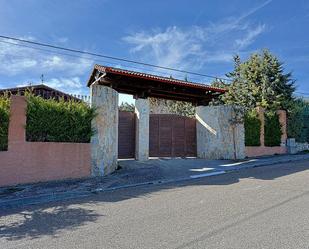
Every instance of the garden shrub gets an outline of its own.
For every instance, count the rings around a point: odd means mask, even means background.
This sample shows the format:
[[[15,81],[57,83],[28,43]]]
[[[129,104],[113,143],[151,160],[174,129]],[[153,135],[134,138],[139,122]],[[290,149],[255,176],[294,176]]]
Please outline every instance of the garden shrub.
[[[260,146],[260,136],[261,122],[259,118],[258,114],[256,110],[254,110],[247,112],[245,115],[244,121],[245,133],[245,145],[248,146]]]
[[[7,94],[3,96],[0,96],[0,151],[2,151],[7,150],[8,144],[8,134],[9,120],[9,116],[10,100]]]
[[[297,142],[309,142],[309,103],[301,99],[297,99],[293,104],[288,113],[287,124],[287,129],[288,137],[291,138],[295,138]]]
[[[309,143],[309,107],[308,109],[308,113],[303,115],[304,119],[304,126],[302,132],[302,137],[304,138],[303,141]]]
[[[277,113],[273,112],[266,112],[265,115],[264,137],[264,139],[265,146],[280,146],[281,142],[281,136],[282,134],[281,125],[279,121],[279,117]]]
[[[95,115],[94,109],[89,107],[86,103],[73,100],[65,101],[62,99],[59,100],[51,99],[46,100],[41,97],[27,93],[27,112],[26,135],[27,141],[56,142],[63,142],[86,143],[90,142],[90,139],[93,134],[93,131],[91,127],[91,121]]]

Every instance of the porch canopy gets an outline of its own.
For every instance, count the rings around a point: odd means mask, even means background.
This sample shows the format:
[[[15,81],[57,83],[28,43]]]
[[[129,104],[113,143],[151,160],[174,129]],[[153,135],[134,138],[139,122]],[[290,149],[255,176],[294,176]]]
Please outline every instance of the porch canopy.
[[[197,83],[181,80],[155,75],[121,69],[99,65],[95,65],[88,81],[87,86],[89,87],[94,83],[111,87],[120,93],[128,94],[132,94],[135,99],[151,97],[158,98],[167,99],[190,102],[195,105],[208,105],[211,100],[216,98],[220,95],[227,91],[224,89],[214,87],[204,84]]]

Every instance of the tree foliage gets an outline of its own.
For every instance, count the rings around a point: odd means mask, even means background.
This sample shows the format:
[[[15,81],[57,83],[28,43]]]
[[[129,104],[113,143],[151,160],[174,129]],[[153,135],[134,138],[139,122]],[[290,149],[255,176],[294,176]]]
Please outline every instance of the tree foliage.
[[[8,134],[9,120],[10,104],[10,100],[7,94],[0,96],[0,151],[7,150],[8,144]]]
[[[253,53],[246,61],[242,61],[237,54],[234,58],[234,70],[226,75],[231,81],[231,83],[223,82],[216,82],[212,85],[225,88],[229,91],[220,97],[218,101],[214,104],[231,104],[243,106],[248,112],[259,106],[265,108],[266,112],[273,113],[271,114],[266,114],[267,125],[265,123],[265,144],[269,146],[280,145],[281,127],[276,114],[273,114],[277,109],[285,109],[290,113],[294,123],[289,129],[294,131],[289,133],[295,135],[295,131],[301,129],[299,126],[299,122],[295,120],[295,116],[300,116],[294,111],[298,108],[293,108],[295,101],[293,95],[295,88],[295,83],[290,72],[286,73],[284,68],[284,64],[274,55],[266,49],[259,53]],[[245,126],[247,130],[251,125],[252,120],[247,118],[245,121]],[[250,132],[246,130],[247,137],[250,137]]]
[[[293,102],[293,103],[288,113],[288,118],[287,129],[288,137],[297,139],[296,140],[296,141],[301,142],[309,142],[309,103],[302,99],[298,99]]]
[[[127,102],[122,102],[120,106],[119,105],[119,110],[121,111],[134,112],[135,107],[134,104],[131,104]]]
[[[270,112],[265,112],[265,118],[264,135],[265,139],[264,140],[265,146],[279,146],[281,143],[281,136],[282,134],[281,125],[279,121],[279,117],[277,113],[272,111],[268,111]]]
[[[249,110],[259,106],[263,107],[267,110],[289,109],[291,103],[294,99],[292,94],[295,90],[295,82],[292,78],[292,73],[285,73],[283,63],[279,61],[277,57],[272,54],[267,50],[264,50],[260,53],[255,53],[250,56],[248,60],[242,62],[239,56],[234,56],[234,70],[226,75],[231,79],[231,83],[216,82],[217,86],[225,87],[229,91],[220,98],[221,102],[228,104],[234,104],[243,106]]]
[[[64,99],[57,100],[51,99],[47,100],[29,93],[27,95],[27,111],[26,134],[27,141],[57,142],[66,142],[85,143],[90,142],[90,139],[94,131],[91,127],[91,121],[95,116],[95,110],[91,108],[85,103],[72,100],[68,101],[64,101]]]
[[[193,117],[195,116],[195,108],[192,104],[188,102],[178,101],[168,100],[168,108],[170,112],[170,113],[177,114],[182,116]]]
[[[150,106],[151,106],[161,113],[167,113],[181,115],[181,116],[194,117],[195,115],[195,107],[189,102],[182,101],[168,100],[164,99],[150,98]],[[188,77],[186,74],[184,77],[184,81],[188,81]],[[169,77],[173,79],[172,75]]]
[[[149,98],[150,104],[151,107],[157,111],[155,112],[164,113],[175,114],[183,116],[192,117],[196,116],[195,115],[195,108],[190,102],[178,101],[161,99],[153,98]]]
[[[260,138],[261,122],[258,116],[258,114],[256,110],[254,108],[253,110],[246,113],[244,118],[245,134],[245,145],[248,146],[260,146]]]

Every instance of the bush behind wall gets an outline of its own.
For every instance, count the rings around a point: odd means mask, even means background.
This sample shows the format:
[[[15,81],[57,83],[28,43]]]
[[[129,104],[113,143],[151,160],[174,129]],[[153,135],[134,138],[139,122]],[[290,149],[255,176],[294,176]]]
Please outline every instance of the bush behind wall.
[[[265,137],[264,140],[265,146],[271,146],[269,147],[276,146],[280,146],[281,142],[281,137],[282,133],[281,126],[279,119],[279,115],[277,113],[269,111],[270,112],[265,112],[265,117],[264,136]]]
[[[50,99],[46,100],[41,97],[33,95],[29,93],[27,95],[27,112],[26,135],[27,141],[54,142],[62,142],[85,143],[91,142],[89,141],[94,132],[91,127],[91,121],[95,116],[95,110],[83,102],[78,102],[73,100],[65,101],[62,99],[58,100]]]
[[[8,134],[9,120],[10,104],[10,100],[7,94],[3,96],[0,96],[0,151],[4,151],[7,150],[8,144]]]
[[[291,107],[290,111],[288,113],[287,134],[289,138],[295,138],[297,142],[302,142],[300,143],[309,142],[309,102],[306,101],[302,99],[296,99]]]
[[[245,136],[245,145],[248,146],[260,146],[260,138],[261,122],[259,118],[258,114],[256,110],[253,110],[246,113],[244,118]]]

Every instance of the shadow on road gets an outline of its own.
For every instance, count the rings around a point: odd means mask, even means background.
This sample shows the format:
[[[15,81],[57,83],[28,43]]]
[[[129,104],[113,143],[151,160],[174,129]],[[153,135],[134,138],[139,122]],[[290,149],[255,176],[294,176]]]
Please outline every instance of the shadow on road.
[[[66,230],[72,230],[89,222],[95,222],[99,216],[94,211],[82,208],[71,207],[65,205],[61,206],[46,208],[24,210],[13,215],[10,219],[5,221],[6,225],[3,225],[4,221],[0,223],[0,237],[4,238],[8,240],[16,240],[24,238],[28,238],[33,239],[38,238],[44,235],[47,235],[56,237],[59,232]],[[5,216],[1,216],[0,221],[5,218]]]
[[[187,187],[188,186],[212,186],[229,185],[237,183],[242,179],[249,178],[267,180],[274,180],[281,177],[304,171],[309,169],[309,161],[292,163],[249,169],[222,175],[185,181],[176,182],[165,184],[152,185],[98,193],[87,197],[33,206],[0,211],[0,237],[10,240],[16,240],[24,238],[34,239],[44,236],[56,236],[63,231],[73,230],[88,223],[95,222],[102,215],[95,212],[91,207],[93,205],[112,202],[118,202],[135,198],[147,198],[171,189]],[[48,224],[44,221],[48,220]]]

